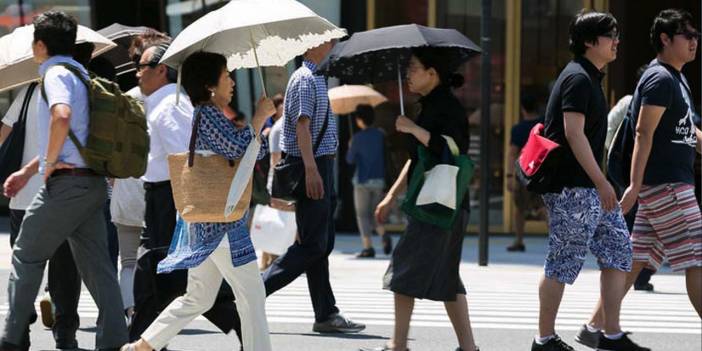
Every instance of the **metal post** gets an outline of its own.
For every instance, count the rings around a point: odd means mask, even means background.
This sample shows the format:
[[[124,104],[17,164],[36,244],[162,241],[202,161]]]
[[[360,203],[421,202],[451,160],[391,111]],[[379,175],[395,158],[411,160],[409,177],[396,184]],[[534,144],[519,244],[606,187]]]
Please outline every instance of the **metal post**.
[[[486,266],[488,263],[489,217],[489,198],[490,166],[489,162],[490,158],[489,153],[490,127],[491,68],[490,41],[491,8],[492,4],[492,0],[481,0],[481,47],[482,51],[481,72],[481,108],[480,137],[480,192],[479,241],[479,258],[478,262],[480,266]]]
[[[18,0],[19,14],[19,20],[20,26],[24,26],[25,25],[25,21],[24,17],[25,17],[23,5],[23,0]]]

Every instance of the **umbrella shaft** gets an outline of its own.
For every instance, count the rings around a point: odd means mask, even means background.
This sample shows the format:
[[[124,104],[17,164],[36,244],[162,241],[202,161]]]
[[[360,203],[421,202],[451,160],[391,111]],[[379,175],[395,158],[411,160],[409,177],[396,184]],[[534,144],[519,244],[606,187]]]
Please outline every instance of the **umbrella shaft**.
[[[403,87],[401,71],[401,67],[399,63],[399,61],[397,66],[398,80],[398,84],[400,103],[401,115],[404,116],[405,114],[404,108]]]

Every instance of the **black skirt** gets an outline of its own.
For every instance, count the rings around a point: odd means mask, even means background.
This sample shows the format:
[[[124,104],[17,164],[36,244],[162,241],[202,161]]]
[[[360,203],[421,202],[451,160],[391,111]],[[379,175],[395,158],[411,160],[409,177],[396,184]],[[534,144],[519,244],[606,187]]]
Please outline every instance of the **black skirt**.
[[[451,231],[445,230],[430,224],[423,223],[410,217],[405,233],[398,242],[383,280],[384,288],[400,294],[416,298],[438,301],[455,301],[457,294],[466,294],[465,288],[460,278],[459,271],[464,233],[468,216],[466,211],[461,211]]]

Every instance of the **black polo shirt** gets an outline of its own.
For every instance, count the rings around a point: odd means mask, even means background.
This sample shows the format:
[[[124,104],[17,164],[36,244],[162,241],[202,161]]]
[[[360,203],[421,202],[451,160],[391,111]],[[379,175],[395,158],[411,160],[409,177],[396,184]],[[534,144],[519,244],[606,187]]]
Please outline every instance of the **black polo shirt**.
[[[566,66],[559,76],[553,87],[547,106],[545,118],[545,136],[561,145],[563,149],[560,155],[560,161],[554,175],[551,192],[559,192],[565,187],[578,187],[595,188],[594,184],[576,159],[565,137],[564,124],[564,112],[575,112],[583,114],[585,118],[584,132],[590,144],[595,159],[599,164],[603,160],[607,126],[607,102],[601,84],[604,74],[595,67],[590,61],[583,57],[577,57]]]

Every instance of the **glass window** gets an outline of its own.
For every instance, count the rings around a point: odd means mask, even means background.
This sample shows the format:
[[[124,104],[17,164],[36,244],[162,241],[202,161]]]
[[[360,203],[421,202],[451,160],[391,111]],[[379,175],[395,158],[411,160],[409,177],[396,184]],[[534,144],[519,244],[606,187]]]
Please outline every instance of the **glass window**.
[[[503,222],[503,170],[505,127],[504,123],[505,49],[506,34],[505,9],[505,1],[492,1],[491,48],[491,79],[490,136],[490,185],[489,204],[490,202],[489,220],[491,226],[501,226]],[[459,72],[464,76],[465,82],[463,86],[453,91],[466,109],[470,127],[471,143],[469,153],[478,166],[480,159],[479,149],[480,145],[481,65],[481,56],[476,56],[459,68]],[[447,0],[438,11],[437,26],[456,29],[480,46],[481,0]],[[477,168],[470,188],[471,198],[471,217],[470,224],[478,224],[478,203],[480,187],[480,172]]]

